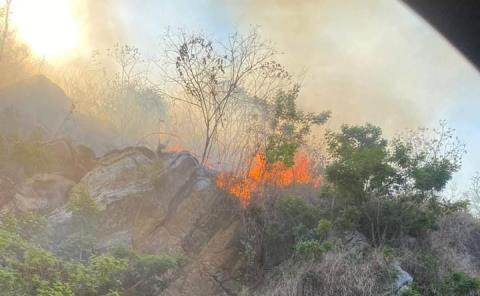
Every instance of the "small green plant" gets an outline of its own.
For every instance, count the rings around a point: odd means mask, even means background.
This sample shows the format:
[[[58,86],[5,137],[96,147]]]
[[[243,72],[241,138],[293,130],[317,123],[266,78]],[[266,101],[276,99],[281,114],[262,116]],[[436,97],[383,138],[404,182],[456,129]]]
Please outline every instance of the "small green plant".
[[[296,244],[294,248],[294,254],[297,258],[304,259],[318,259],[325,253],[333,249],[333,244],[329,241],[321,242],[317,240],[304,240]]]
[[[389,261],[393,259],[394,255],[394,251],[393,248],[387,245],[386,244],[383,248],[383,255],[385,259],[385,260]]]
[[[321,239],[324,239],[330,231],[332,228],[332,224],[330,220],[322,219],[318,222],[318,224],[315,230],[316,235]]]
[[[401,289],[400,296],[423,296],[416,290],[415,286],[411,285]]]
[[[81,216],[87,218],[91,218],[96,215],[99,211],[95,201],[91,196],[86,186],[80,183],[72,188],[69,196],[69,200],[67,206],[67,208],[71,211],[73,215]]]

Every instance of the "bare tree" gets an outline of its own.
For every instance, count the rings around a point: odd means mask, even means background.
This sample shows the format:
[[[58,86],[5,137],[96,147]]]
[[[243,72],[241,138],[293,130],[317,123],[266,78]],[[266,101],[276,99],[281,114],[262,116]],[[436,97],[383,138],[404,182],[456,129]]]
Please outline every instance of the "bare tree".
[[[5,5],[3,11],[3,25],[1,38],[0,47],[0,60],[2,59],[4,52],[5,46],[7,41],[9,30],[9,26],[10,12],[11,4],[13,0],[5,0]]]
[[[214,146],[218,141],[217,137],[220,129],[227,124],[231,110],[230,107],[247,98],[265,99],[278,90],[280,80],[288,78],[288,73],[277,63],[273,60],[276,53],[269,45],[261,40],[255,30],[246,35],[233,34],[224,42],[215,42],[202,35],[190,35],[183,32],[174,37],[167,33],[165,40],[166,50],[163,59],[155,61],[168,81],[174,84],[177,92],[165,91],[169,98],[187,104],[200,113],[203,127],[203,147],[201,153],[201,161],[204,165],[208,160]]]

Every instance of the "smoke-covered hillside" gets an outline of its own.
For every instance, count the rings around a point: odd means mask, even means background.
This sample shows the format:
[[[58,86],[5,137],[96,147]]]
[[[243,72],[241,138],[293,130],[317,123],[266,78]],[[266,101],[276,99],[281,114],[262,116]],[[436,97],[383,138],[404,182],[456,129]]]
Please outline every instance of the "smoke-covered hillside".
[[[121,1],[8,0],[0,4],[0,296],[79,296],[467,296],[480,295],[480,175],[464,177],[477,165],[472,159],[478,127],[468,117],[475,104],[469,104],[458,131],[459,120],[441,120],[425,126],[441,117],[443,110],[456,111],[451,101],[475,97],[476,79],[462,66],[445,68],[436,61],[442,57],[449,66],[458,62],[458,53],[445,45],[420,61],[410,55],[420,53],[417,40],[433,40],[432,45],[444,44],[401,6],[368,0],[364,3],[322,1],[322,5],[304,0],[294,5],[284,1],[246,2],[242,5],[212,0],[204,7],[187,0],[161,3]],[[169,29],[158,39],[155,49],[139,41],[158,27],[149,25],[152,17],[169,22],[187,22],[187,29]],[[223,15],[209,30],[187,30],[197,15]],[[243,28],[250,19],[268,26]],[[301,73],[297,67],[304,62],[314,70]],[[392,30],[390,16],[401,22]],[[236,33],[231,22],[240,19]],[[437,94],[454,96],[437,100]],[[131,27],[122,28],[120,18]],[[378,43],[389,43],[379,51]]]

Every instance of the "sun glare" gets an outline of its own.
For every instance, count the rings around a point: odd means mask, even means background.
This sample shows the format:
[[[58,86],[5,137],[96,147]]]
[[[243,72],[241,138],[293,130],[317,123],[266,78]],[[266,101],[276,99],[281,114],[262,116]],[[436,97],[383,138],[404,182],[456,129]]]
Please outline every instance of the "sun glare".
[[[13,1],[12,14],[12,21],[17,32],[22,40],[28,44],[36,55],[50,59],[62,59],[73,53],[80,46],[80,41],[79,26],[74,11],[74,6],[71,0],[19,0]]]

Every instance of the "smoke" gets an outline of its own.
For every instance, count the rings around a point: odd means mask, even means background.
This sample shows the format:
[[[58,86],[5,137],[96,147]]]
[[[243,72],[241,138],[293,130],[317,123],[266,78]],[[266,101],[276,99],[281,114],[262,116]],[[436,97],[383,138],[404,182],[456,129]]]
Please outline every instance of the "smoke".
[[[102,50],[107,48],[111,48],[114,44],[123,42],[126,40],[127,36],[124,26],[120,18],[121,15],[122,1],[106,0],[99,1],[97,0],[72,0],[74,3],[78,18],[82,25],[84,46],[83,50],[88,54],[95,50]]]
[[[197,11],[197,14],[207,14],[213,25],[218,26],[228,19],[228,29],[248,30],[253,26],[258,26],[264,37],[273,42],[273,46],[281,52],[280,61],[290,71],[296,74],[302,84],[301,104],[303,108],[313,111],[331,110],[333,114],[330,126],[335,127],[342,123],[360,124],[368,121],[382,126],[386,131],[395,131],[405,127],[426,125],[441,118],[456,100],[463,95],[462,90],[466,84],[476,85],[479,75],[456,50],[422,19],[399,1],[369,0],[301,0],[297,1],[281,0],[204,0],[205,7],[215,7],[214,12]],[[129,1],[85,1],[75,0],[84,23],[90,49],[100,49],[110,47],[115,43],[127,40],[138,40],[135,35],[146,35],[143,29],[156,29],[158,37],[166,28],[155,26],[160,20],[151,13],[154,8],[161,15],[164,9],[172,9],[176,4],[135,5]],[[184,1],[180,1],[177,18],[169,18],[171,27],[182,26],[185,15],[193,14]],[[225,27],[210,29],[212,35],[224,33]],[[187,0],[194,9],[196,3]]]
[[[424,21],[399,1],[369,0],[302,0],[298,1],[278,0],[263,0],[225,1],[211,0],[225,6],[238,26],[244,29],[257,24],[264,36],[272,41],[275,47],[282,52],[281,61],[287,68],[301,77],[302,87],[301,104],[308,110],[319,111],[327,109],[334,112],[330,126],[336,127],[341,123],[360,123],[369,122],[380,125],[389,131],[426,124],[438,120],[449,106],[462,95],[461,90],[466,83],[475,83],[478,77],[475,71],[455,49]]]

